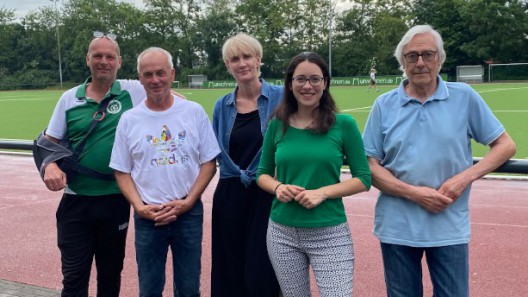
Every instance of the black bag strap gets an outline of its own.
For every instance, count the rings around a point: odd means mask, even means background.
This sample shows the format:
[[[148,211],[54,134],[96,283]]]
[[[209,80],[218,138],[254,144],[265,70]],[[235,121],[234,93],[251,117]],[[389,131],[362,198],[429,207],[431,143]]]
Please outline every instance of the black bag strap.
[[[67,171],[70,170],[95,178],[105,180],[114,180],[115,178],[114,174],[109,174],[103,173],[93,169],[83,166],[78,163],[79,158],[84,149],[86,142],[88,138],[94,130],[98,123],[104,119],[106,115],[106,110],[110,102],[115,96],[111,95],[104,99],[100,103],[97,111],[94,113],[93,118],[87,131],[81,140],[78,144],[73,150],[72,156],[63,160],[63,164],[60,167]],[[68,172],[66,176],[69,176]]]
[[[98,123],[104,119],[106,115],[106,110],[110,102],[114,98],[113,94],[108,97],[104,99],[99,105],[98,110],[94,113],[92,121],[87,131],[84,136],[78,144],[73,150],[73,156],[77,159],[83,151],[87,140],[89,135],[93,132]]]
[[[78,164],[78,161],[71,156],[63,159],[62,158],[60,167],[66,174],[68,178],[73,178],[76,174],[74,173],[80,173],[87,176],[98,179],[110,181],[115,179],[114,174],[109,174],[100,172],[96,170]]]

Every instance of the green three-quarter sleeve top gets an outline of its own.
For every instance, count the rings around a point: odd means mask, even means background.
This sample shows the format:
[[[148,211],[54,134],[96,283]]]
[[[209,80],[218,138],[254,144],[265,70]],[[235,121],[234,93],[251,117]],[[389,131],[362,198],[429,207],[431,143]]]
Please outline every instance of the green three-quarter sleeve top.
[[[353,178],[358,178],[368,190],[371,185],[371,175],[364,151],[362,138],[356,122],[350,115],[342,114],[336,114],[336,122],[326,134],[319,134],[309,130],[299,129],[289,126],[284,136],[282,124],[278,119],[271,120],[265,135],[260,163],[257,173],[257,178],[264,173],[274,177],[280,182],[300,186],[308,190],[314,190],[324,186],[340,183],[340,172],[345,156]],[[342,198],[328,199],[313,209],[306,209],[295,201],[284,203],[274,199],[270,219],[277,223],[293,227],[324,227],[337,225],[347,221]]]

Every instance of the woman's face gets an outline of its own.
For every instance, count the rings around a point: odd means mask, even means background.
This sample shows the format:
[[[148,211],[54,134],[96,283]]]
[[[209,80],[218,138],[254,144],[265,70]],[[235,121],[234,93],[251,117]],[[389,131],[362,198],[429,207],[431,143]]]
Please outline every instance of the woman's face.
[[[254,55],[241,52],[234,56],[229,59],[226,65],[229,71],[237,82],[238,83],[242,83],[246,81],[251,81],[259,78],[259,68],[262,60]]]
[[[297,101],[299,107],[314,108],[318,106],[324,89],[325,89],[327,83],[323,75],[321,68],[316,64],[308,61],[304,61],[299,64],[294,71],[290,87]]]

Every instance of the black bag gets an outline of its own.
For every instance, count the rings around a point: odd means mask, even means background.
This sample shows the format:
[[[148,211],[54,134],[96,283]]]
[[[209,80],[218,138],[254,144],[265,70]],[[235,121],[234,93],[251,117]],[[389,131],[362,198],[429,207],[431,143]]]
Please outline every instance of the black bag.
[[[42,179],[44,178],[44,173],[46,168],[50,163],[55,162],[60,166],[63,160],[72,156],[73,156],[73,153],[69,147],[69,143],[65,142],[56,143],[52,141],[45,137],[45,129],[37,137],[34,141],[33,150],[33,159]]]
[[[106,109],[113,96],[110,96],[102,101],[99,105],[98,111],[93,115],[93,119],[88,130],[77,146],[73,150],[67,140],[61,140],[58,144],[45,137],[45,130],[38,135],[37,139],[34,140],[33,153],[33,157],[42,179],[44,178],[45,169],[51,162],[56,162],[59,167],[67,175],[67,183],[72,182],[77,174],[80,173],[94,178],[106,180],[115,180],[114,174],[110,174],[102,173],[96,170],[80,165],[78,159],[83,150],[87,139],[98,123],[104,119]]]

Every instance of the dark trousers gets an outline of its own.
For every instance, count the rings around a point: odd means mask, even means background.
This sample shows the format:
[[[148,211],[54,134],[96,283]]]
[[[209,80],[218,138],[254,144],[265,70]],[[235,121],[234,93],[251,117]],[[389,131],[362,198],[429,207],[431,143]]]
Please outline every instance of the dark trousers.
[[[212,252],[211,297],[279,297],[279,286],[268,256],[266,245],[266,233],[273,196],[263,191],[253,182],[247,189],[238,178],[220,179],[213,198],[212,223]]]
[[[122,194],[99,196],[85,196],[64,194],[57,210],[56,216],[57,220],[58,244],[61,254],[63,281],[62,297],[72,296],[79,297],[88,296],[88,288],[91,268],[94,256],[97,270],[97,297],[119,297],[121,278],[125,253],[125,248],[130,212],[130,205]]]

